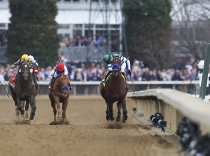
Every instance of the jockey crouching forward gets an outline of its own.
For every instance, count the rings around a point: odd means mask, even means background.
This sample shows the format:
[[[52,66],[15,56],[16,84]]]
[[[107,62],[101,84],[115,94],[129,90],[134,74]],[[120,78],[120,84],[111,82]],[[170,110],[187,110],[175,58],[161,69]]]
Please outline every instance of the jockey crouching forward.
[[[66,66],[61,62],[59,62],[53,69],[50,74],[52,77],[52,78],[49,84],[49,92],[50,94],[53,88],[53,85],[55,81],[61,74],[62,73],[66,76],[68,76],[68,71]],[[69,81],[70,88],[71,90],[71,86]]]
[[[37,62],[32,55],[29,55],[29,61],[31,62],[33,71],[32,75],[33,77],[34,83],[36,87],[36,89],[38,89],[38,85],[37,80],[38,80],[37,75],[39,72],[39,66]]]
[[[18,64],[20,68],[21,66],[23,61],[25,61],[29,63],[30,71],[32,74],[33,73],[33,68],[34,70],[33,65],[28,55],[27,54],[23,54],[25,55],[22,55],[20,59],[18,59],[18,61],[12,65],[10,69],[12,69],[18,66]],[[13,89],[15,87],[15,83],[16,75],[14,76],[11,78],[10,77],[9,84]],[[36,79],[33,75],[33,74],[31,75],[33,76],[34,83],[36,86],[37,89],[37,83]],[[19,70],[18,72],[20,72]],[[38,71],[38,68],[37,69]],[[18,73],[17,74],[18,76]]]
[[[113,58],[113,56],[116,57],[121,57],[121,72],[125,77],[126,79],[125,70],[125,69],[127,65],[128,73],[130,76],[131,78],[131,74],[130,61],[129,59],[124,57],[119,54],[115,54],[112,56],[113,55],[107,54],[105,56],[104,54],[103,60],[106,64],[107,62],[108,68],[108,72],[106,73],[105,74],[104,78],[101,82],[100,84],[104,85],[102,84],[105,83],[107,77],[108,77],[112,70],[112,66],[111,61]]]

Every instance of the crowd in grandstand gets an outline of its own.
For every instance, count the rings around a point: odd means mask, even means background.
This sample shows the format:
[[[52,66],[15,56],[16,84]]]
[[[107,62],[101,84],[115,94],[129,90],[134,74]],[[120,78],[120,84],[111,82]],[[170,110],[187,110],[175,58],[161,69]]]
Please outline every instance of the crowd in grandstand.
[[[143,62],[143,61],[134,60],[132,67],[131,81],[179,81],[198,80],[198,74],[199,72],[197,64],[198,64],[198,61],[191,63],[192,62],[187,62],[184,68],[180,70],[176,69],[166,69],[158,70],[154,69],[152,70],[147,67],[146,68]],[[107,69],[106,64],[102,63],[104,62],[98,63],[92,63],[89,65],[76,61],[68,62],[64,55],[61,59],[66,64],[69,74],[68,76],[71,81],[98,81],[102,80]],[[16,74],[17,70],[18,69],[11,70],[7,70],[12,66],[8,64],[7,66],[0,66],[0,77],[0,81],[8,81],[12,76]],[[51,78],[50,73],[53,67],[49,66],[45,68],[41,68],[38,75],[38,80],[41,81],[47,81],[49,82]],[[129,76],[128,78],[127,76],[128,80],[130,80]]]
[[[92,37],[87,38],[87,37],[76,36],[76,38],[72,38],[62,37],[61,41],[60,42],[60,46],[63,47],[76,46],[80,47],[81,46],[92,46],[99,47],[104,45],[105,43],[106,45],[106,39],[105,39],[101,36],[98,37],[97,40],[93,40]]]

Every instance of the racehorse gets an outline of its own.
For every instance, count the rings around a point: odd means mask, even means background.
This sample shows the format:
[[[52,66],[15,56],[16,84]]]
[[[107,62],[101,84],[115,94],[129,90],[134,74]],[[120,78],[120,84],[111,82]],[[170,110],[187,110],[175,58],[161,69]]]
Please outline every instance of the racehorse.
[[[53,109],[54,117],[54,122],[56,122],[56,115],[58,111],[58,117],[59,121],[61,118],[61,122],[69,124],[66,118],[66,111],[68,103],[68,101],[70,93],[70,85],[68,77],[62,73],[55,81],[54,79],[54,83],[52,87],[52,91],[49,95],[49,97],[51,101],[51,105]],[[62,114],[61,116],[60,103],[62,103]]]
[[[37,91],[36,93],[36,88],[34,84],[33,85],[33,80],[32,75],[30,71],[30,66],[28,62],[24,61],[23,62],[21,66],[20,65],[19,71],[16,77],[16,82],[14,90],[13,89],[10,85],[10,87],[11,93],[16,106],[16,113],[18,116],[19,110],[23,116],[24,114],[24,102],[26,101],[25,109],[26,113],[25,119],[28,120],[28,114],[29,102],[31,106],[31,109],[30,120],[33,120],[35,115],[36,107],[35,98]]]
[[[121,57],[113,57],[113,58],[111,61],[112,65],[113,65],[111,73],[107,77],[104,85],[101,85],[101,89],[100,89],[102,97],[104,98],[107,105],[106,116],[106,120],[110,120],[112,121],[114,120],[113,113],[113,103],[116,102],[117,102],[118,111],[118,115],[117,116],[116,121],[120,121],[121,119],[121,107],[123,110],[123,117],[122,122],[124,122],[126,121],[128,117],[127,115],[126,102],[125,98],[127,93],[127,89],[126,85],[125,78],[124,74],[121,73]]]

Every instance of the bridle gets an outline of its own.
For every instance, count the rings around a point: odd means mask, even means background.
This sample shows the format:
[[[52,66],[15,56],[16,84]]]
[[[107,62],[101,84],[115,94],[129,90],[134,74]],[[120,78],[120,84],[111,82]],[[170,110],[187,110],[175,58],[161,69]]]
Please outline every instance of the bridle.
[[[17,77],[22,77],[26,80],[28,80],[31,76],[29,64],[25,61],[24,61],[21,66],[17,75]]]
[[[121,70],[121,57],[113,57],[113,59],[111,61],[113,65],[112,68],[112,72],[115,77],[116,77]]]

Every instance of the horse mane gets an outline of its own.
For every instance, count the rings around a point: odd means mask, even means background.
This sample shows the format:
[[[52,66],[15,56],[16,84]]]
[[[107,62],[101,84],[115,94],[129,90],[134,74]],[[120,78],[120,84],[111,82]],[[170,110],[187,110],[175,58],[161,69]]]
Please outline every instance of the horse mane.
[[[58,77],[55,81],[54,86],[53,84],[53,89],[55,87],[62,82],[63,84],[63,82],[67,84],[65,85],[69,84],[69,80],[67,75],[64,75],[63,73],[59,76],[61,77]]]
[[[60,77],[59,78],[61,82],[62,80],[62,82],[66,80],[68,80],[68,76],[63,74],[62,73]]]

